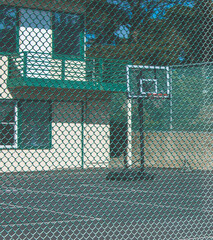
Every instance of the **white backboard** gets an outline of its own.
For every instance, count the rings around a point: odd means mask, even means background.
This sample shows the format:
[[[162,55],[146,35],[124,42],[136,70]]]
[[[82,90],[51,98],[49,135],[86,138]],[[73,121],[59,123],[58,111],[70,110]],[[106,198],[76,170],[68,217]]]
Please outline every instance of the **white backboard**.
[[[126,66],[127,78],[127,89],[128,97],[131,98],[145,98],[149,96],[150,95],[160,95],[166,98],[170,98],[170,82],[169,67],[163,66],[152,66],[132,65],[128,65]]]

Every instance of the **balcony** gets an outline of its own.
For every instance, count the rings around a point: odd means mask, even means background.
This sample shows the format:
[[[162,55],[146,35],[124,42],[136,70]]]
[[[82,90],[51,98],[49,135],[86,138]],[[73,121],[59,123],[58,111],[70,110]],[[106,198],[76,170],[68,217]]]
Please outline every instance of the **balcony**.
[[[8,80],[7,84],[9,89],[14,89],[22,87],[35,87],[63,89],[71,89],[74,91],[80,90],[95,91],[126,92],[126,80],[125,65],[122,61],[115,60],[93,59],[89,58],[73,59],[65,57],[61,57],[57,59],[52,57],[49,53],[42,53],[24,52],[15,56],[11,56],[9,60]]]

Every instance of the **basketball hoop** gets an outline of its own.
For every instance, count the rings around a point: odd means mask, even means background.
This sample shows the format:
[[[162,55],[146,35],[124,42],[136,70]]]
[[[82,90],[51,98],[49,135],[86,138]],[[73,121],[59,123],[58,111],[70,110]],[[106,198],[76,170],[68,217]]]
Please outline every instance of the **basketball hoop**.
[[[170,92],[171,88],[170,83],[170,74],[169,67],[167,66],[152,66],[132,65],[128,65],[126,66],[127,76],[127,95],[129,99],[136,99],[140,98],[145,99],[170,99]]]
[[[127,77],[127,84],[128,112],[129,120],[128,127],[128,131],[131,132],[132,125],[131,120],[131,99],[136,99],[138,107],[139,126],[140,140],[140,167],[139,171],[137,170],[131,169],[131,165],[127,165],[127,161],[132,165],[131,154],[128,154],[128,160],[123,163],[125,167],[122,171],[110,171],[107,175],[107,180],[126,180],[153,179],[153,175],[146,172],[145,163],[145,138],[144,134],[145,130],[144,125],[144,118],[145,114],[144,109],[144,104],[147,98],[148,99],[159,108],[164,106],[163,103],[165,99],[170,99],[170,86],[169,67],[165,66],[153,66],[131,65],[126,65]],[[127,149],[132,149],[132,139],[128,138]],[[128,102],[130,98],[130,103]]]
[[[147,93],[146,98],[155,99],[164,99],[169,98],[169,95],[165,93]]]

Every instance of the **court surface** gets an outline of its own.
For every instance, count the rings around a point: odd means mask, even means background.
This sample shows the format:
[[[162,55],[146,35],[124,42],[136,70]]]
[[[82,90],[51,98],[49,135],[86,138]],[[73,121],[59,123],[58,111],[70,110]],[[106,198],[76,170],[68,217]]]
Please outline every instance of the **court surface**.
[[[133,239],[165,239],[170,240],[213,239],[213,194],[212,172],[174,170],[156,169],[148,169],[155,174],[154,180],[127,181],[107,181],[105,177],[108,171],[104,169],[94,169],[85,171],[81,170],[52,172],[14,174],[1,176],[0,204],[1,206],[0,230],[4,239],[9,235],[11,239]]]

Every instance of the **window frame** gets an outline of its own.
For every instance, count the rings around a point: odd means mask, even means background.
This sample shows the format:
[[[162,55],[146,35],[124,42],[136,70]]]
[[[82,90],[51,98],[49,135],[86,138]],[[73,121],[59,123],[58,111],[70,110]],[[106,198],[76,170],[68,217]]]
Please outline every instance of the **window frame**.
[[[85,52],[85,32],[84,28],[85,24],[85,17],[84,13],[75,13],[71,12],[61,11],[43,10],[51,13],[51,21],[52,41],[52,58],[58,59],[67,58],[65,59],[76,60],[80,60],[84,58]],[[54,24],[54,13],[61,13],[68,14],[77,15],[80,17],[82,24],[82,30],[79,37],[79,42],[80,40],[79,47],[79,55],[66,54],[62,54],[56,53],[55,48],[55,36],[54,31],[55,33]],[[13,6],[0,4],[0,6],[2,6],[8,8],[14,8],[16,11],[16,39],[15,37],[16,44],[15,42],[16,47],[15,51],[12,52],[8,51],[0,51],[0,55],[6,55],[20,54],[19,45],[19,38],[20,18],[21,18],[20,14],[21,10],[20,12],[21,7],[15,7]],[[38,9],[24,7],[21,8],[25,9],[40,10]]]
[[[52,147],[52,103],[51,101],[39,100],[20,100],[18,103],[19,114],[18,125],[19,125],[18,132],[19,143],[18,146],[19,149],[51,149]],[[25,146],[25,145],[22,141],[22,130],[21,128],[23,120],[23,117],[21,109],[21,104],[24,102],[47,102],[49,105],[49,119],[48,123],[49,127],[48,126],[49,137],[48,141],[47,146],[43,147],[45,146],[39,147],[41,146],[34,147],[36,146]]]
[[[56,59],[64,59],[64,58],[68,60],[80,60],[84,58],[85,50],[85,29],[84,31],[85,23],[85,18],[84,14],[61,11],[51,11],[52,15],[51,24],[52,22],[51,30],[52,28],[52,57]],[[81,33],[80,31],[79,41],[80,39],[79,46],[79,55],[67,54],[61,54],[56,52],[55,47],[55,32],[54,19],[54,15],[55,13],[70,14],[74,15],[78,15],[80,17],[82,24],[83,27]]]
[[[13,51],[1,51],[0,49],[0,55],[7,55],[5,56],[12,55],[18,53],[19,53],[19,32],[20,16],[20,8],[8,5],[5,5],[1,4],[0,7],[2,7],[2,6],[6,8],[12,8],[16,10],[16,18],[15,22],[16,20],[15,24],[16,28],[15,39],[15,50]]]
[[[0,149],[25,149],[51,149],[52,147],[52,103],[51,101],[37,100],[18,100],[4,99],[0,99],[0,103],[3,102],[14,102],[14,123],[15,121],[14,128],[14,144],[12,145],[0,145]],[[23,101],[26,102],[48,102],[49,106],[49,114],[48,129],[49,137],[48,142],[46,147],[42,147],[38,146],[39,147],[29,146],[25,146],[23,142],[22,144],[22,131],[21,127],[23,119],[23,116],[21,112],[21,104]],[[1,121],[0,123],[1,125]]]
[[[4,125],[14,125],[14,144],[12,145],[0,145],[0,149],[14,149],[18,148],[18,105],[17,101],[16,101],[9,99],[0,99],[0,102],[14,102],[14,124],[9,123]],[[0,122],[1,125],[3,123],[1,122]]]

